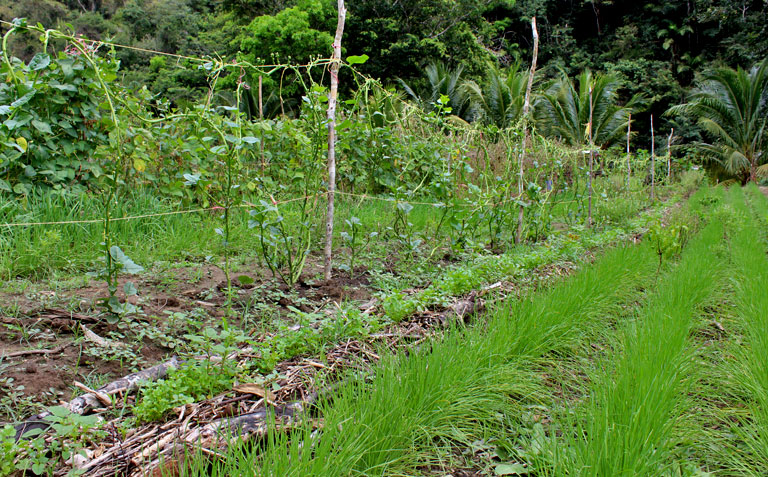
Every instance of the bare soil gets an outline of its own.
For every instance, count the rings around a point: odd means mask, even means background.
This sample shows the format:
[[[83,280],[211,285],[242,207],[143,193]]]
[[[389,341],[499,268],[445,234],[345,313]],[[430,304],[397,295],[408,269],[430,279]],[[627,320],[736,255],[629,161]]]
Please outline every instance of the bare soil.
[[[94,387],[165,359],[175,351],[160,340],[138,337],[130,330],[108,322],[97,302],[107,295],[106,284],[92,280],[88,285],[54,289],[49,283],[37,283],[22,291],[0,291],[0,397],[14,392],[18,398],[42,406],[70,400],[78,392],[72,382],[88,383]],[[154,269],[138,276],[120,276],[118,294],[122,301],[138,306],[141,312],[131,318],[136,321],[160,324],[176,313],[184,314],[195,313],[207,316],[207,323],[215,326],[226,313],[226,280],[224,272],[213,264]],[[332,280],[316,280],[321,270],[318,258],[310,257],[303,276],[292,289],[272,279],[270,272],[255,264],[242,264],[232,276],[233,287],[237,287],[236,312],[249,300],[268,301],[269,305],[284,310],[293,307],[305,312],[315,312],[326,305],[347,300],[368,301],[371,297],[366,266],[357,267],[353,278],[346,272],[336,269]],[[124,336],[120,340],[138,359],[128,360],[119,353],[106,354],[95,344],[78,338],[83,335],[81,325],[104,339],[117,332]],[[127,281],[133,282],[139,291],[138,295],[125,297],[123,287]],[[55,353],[12,355],[31,350],[51,351],[64,347]],[[253,283],[243,286],[236,278],[243,275],[253,278]],[[10,420],[11,416],[3,415],[0,410],[0,422]]]

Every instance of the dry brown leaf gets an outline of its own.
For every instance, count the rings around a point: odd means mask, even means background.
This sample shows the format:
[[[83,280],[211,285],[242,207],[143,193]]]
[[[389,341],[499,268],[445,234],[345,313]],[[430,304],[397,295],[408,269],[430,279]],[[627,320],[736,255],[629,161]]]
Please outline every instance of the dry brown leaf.
[[[266,389],[262,386],[258,384],[254,383],[245,383],[241,384],[238,384],[233,387],[234,391],[245,394],[253,394],[260,397],[264,398],[269,403],[274,405],[274,397],[273,393]]]

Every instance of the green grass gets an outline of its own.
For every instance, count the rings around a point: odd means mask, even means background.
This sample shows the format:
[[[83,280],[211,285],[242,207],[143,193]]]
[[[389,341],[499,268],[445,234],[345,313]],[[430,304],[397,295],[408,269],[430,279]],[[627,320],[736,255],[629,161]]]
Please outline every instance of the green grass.
[[[7,227],[2,224],[44,222],[60,222],[101,219],[103,204],[96,194],[63,195],[50,193],[42,193],[20,199],[0,195],[0,277],[7,279],[22,277],[37,279],[49,278],[58,271],[78,272],[95,270],[102,253],[99,245],[103,240],[102,223],[23,226]],[[219,261],[223,252],[222,240],[214,230],[222,226],[221,213],[213,210],[193,213],[150,217],[112,223],[113,241],[138,263],[146,266],[158,261],[203,261],[208,255]],[[395,204],[380,197],[357,198],[340,195],[336,200],[335,244],[337,249],[346,246],[339,236],[347,227],[344,221],[353,215],[362,220],[362,233],[379,232],[375,247],[382,253],[393,248],[383,239],[395,218]],[[157,196],[151,189],[140,188],[123,194],[113,208],[112,217],[150,215],[193,209],[194,205],[181,207],[180,202]],[[416,204],[407,216],[413,230],[422,240],[421,253],[428,256],[435,246],[448,243],[449,224],[442,224],[437,242],[435,235],[443,209],[430,205]],[[254,232],[248,229],[248,206],[233,210],[230,245],[232,255],[250,256],[258,254],[259,242]],[[629,197],[612,197],[607,200],[596,200],[596,215],[610,217],[610,223],[623,224],[638,211],[643,202],[633,195]],[[312,221],[316,226],[314,251],[321,248],[325,204],[322,200]],[[576,204],[567,199],[573,195],[568,193],[563,196],[566,202],[557,206],[552,214],[567,215]],[[279,206],[288,221],[296,221],[296,202]],[[480,225],[477,231],[481,243],[487,239],[487,226]],[[507,230],[508,239],[513,231]]]
[[[688,339],[695,313],[713,292],[722,273],[722,256],[718,255],[717,246],[722,237],[722,224],[713,220],[684,252],[680,262],[658,285],[656,290],[625,330],[620,352],[613,353],[604,365],[604,370],[593,375],[586,402],[572,414],[563,416],[562,423],[566,446],[552,446],[553,475],[593,475],[602,476],[667,475],[677,464],[672,456],[678,437],[675,427],[679,424],[692,372]]]
[[[732,248],[734,267],[734,285],[737,314],[744,327],[744,343],[735,350],[736,362],[729,370],[741,390],[748,413],[739,419],[739,426],[734,429],[743,442],[743,446],[736,447],[734,454],[734,465],[745,475],[763,475],[768,465],[768,367],[765,362],[768,355],[768,261],[766,257],[768,228],[764,221],[768,216],[768,204],[763,196],[753,188],[749,193],[754,213],[760,218],[760,224],[746,207],[740,190],[736,195],[737,209],[743,214],[740,227],[733,237]]]

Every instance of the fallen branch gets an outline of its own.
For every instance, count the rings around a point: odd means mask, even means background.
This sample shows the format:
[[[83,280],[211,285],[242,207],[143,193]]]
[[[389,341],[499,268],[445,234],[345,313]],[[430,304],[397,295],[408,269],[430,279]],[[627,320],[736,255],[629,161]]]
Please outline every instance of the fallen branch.
[[[80,322],[80,327],[83,332],[86,339],[100,347],[107,348],[119,348],[128,346],[124,343],[121,343],[106,339],[101,337],[89,329],[84,325]]]
[[[10,358],[31,355],[35,355],[42,354],[46,355],[51,354],[56,354],[61,352],[65,349],[73,344],[71,341],[65,344],[53,349],[37,349],[23,350],[5,354],[0,357],[5,358]]]

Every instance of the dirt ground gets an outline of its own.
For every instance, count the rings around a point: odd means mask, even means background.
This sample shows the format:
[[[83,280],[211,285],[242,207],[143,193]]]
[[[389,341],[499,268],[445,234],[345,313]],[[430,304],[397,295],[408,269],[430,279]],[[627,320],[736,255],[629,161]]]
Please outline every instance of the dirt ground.
[[[65,289],[47,289],[47,283],[38,283],[22,291],[0,291],[0,356],[6,356],[0,362],[0,393],[41,405],[50,405],[71,399],[75,390],[73,382],[89,383],[92,387],[163,360],[175,351],[162,339],[145,336],[139,337],[131,331],[105,320],[97,301],[107,295],[106,284],[93,280],[86,286],[72,286]],[[201,325],[211,324],[215,326],[226,313],[226,279],[223,271],[215,266],[207,264],[149,271],[141,276],[121,276],[118,295],[124,300],[140,308],[140,312],[131,317],[134,322],[155,324],[172,316],[191,315],[203,317]],[[235,311],[241,311],[246,302],[263,302],[277,310],[288,311],[291,306],[304,312],[314,312],[330,303],[351,300],[362,302],[371,299],[366,267],[358,267],[353,279],[348,273],[337,269],[332,280],[312,280],[322,271],[317,260],[308,264],[299,282],[292,289],[271,279],[270,274],[255,264],[240,265],[238,273],[233,273],[233,286],[237,286],[237,298],[234,305]],[[75,345],[73,341],[84,333],[82,326],[100,337],[123,336],[122,342],[132,353],[116,352],[110,355],[87,339]],[[123,293],[123,284],[132,281],[140,293],[126,298]],[[244,275],[250,277],[254,282],[243,285],[235,278]],[[0,412],[0,422],[9,418]]]

